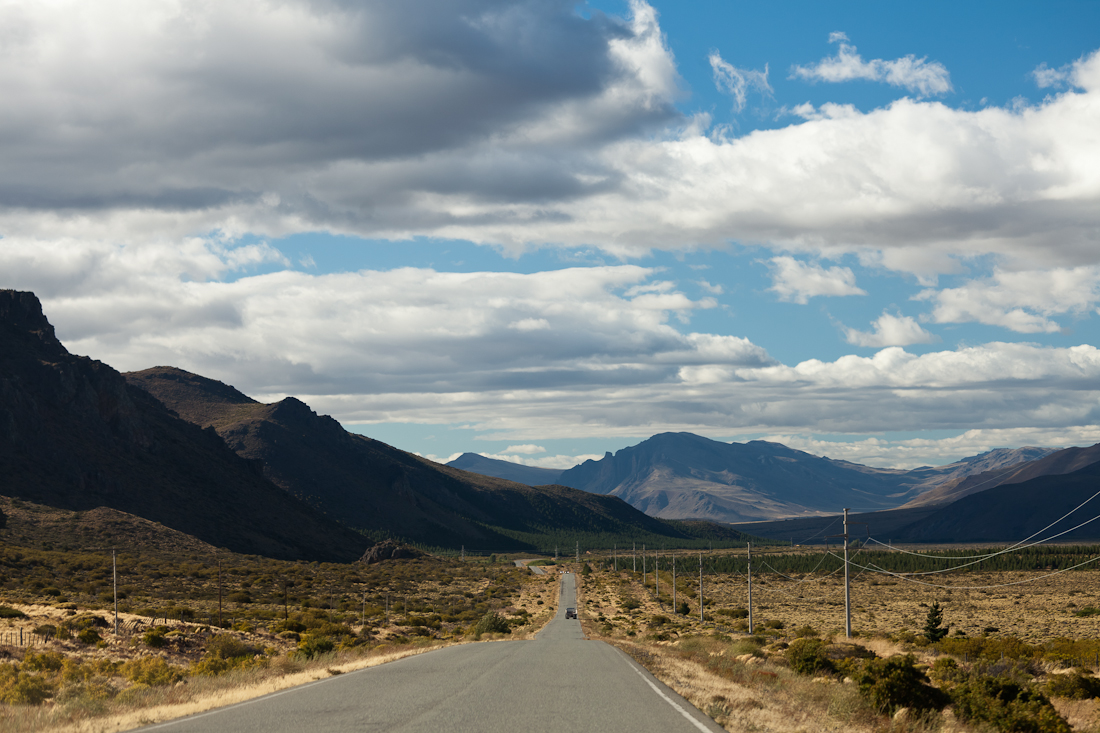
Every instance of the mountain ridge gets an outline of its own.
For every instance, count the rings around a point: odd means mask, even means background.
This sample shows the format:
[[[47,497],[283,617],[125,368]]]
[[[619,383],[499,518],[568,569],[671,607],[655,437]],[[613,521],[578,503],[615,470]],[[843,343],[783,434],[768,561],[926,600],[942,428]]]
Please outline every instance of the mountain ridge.
[[[150,392],[178,414],[216,432],[236,454],[258,463],[268,479],[317,508],[363,531],[391,533],[427,545],[491,549],[532,549],[523,537],[573,527],[585,532],[650,534],[684,540],[691,536],[635,509],[616,497],[600,496],[559,485],[530,486],[437,464],[363,435],[349,433],[333,418],[315,413],[309,406],[292,396],[273,404],[261,404],[219,382],[172,367],[156,367],[125,375],[129,382]]]
[[[664,518],[695,518],[737,523],[793,517],[832,514],[844,506],[863,513],[899,508],[943,482],[962,478],[990,466],[1019,463],[1032,456],[1048,454],[1055,449],[1035,448],[995,450],[941,467],[924,467],[908,470],[878,468],[817,456],[773,442],[722,443],[689,433],[662,433],[596,461],[591,459],[562,473],[561,483],[594,492],[618,496],[647,513]]]
[[[34,293],[0,290],[0,494],[72,511],[106,507],[155,521],[215,546],[287,559],[350,560],[360,555],[367,539],[320,514],[264,479],[258,465],[233,454],[216,433],[183,420],[146,392],[127,383],[120,373],[102,362],[69,353],[59,342]]]

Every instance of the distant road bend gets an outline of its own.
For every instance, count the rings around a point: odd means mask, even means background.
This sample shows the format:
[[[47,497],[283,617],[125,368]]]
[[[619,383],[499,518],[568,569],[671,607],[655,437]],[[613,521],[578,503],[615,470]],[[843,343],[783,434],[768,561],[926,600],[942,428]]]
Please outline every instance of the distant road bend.
[[[533,641],[506,641],[455,646],[330,678],[227,707],[140,729],[182,733],[221,731],[268,733],[354,733],[380,731],[400,733],[577,733],[594,730],[603,733],[722,733],[719,726],[617,649],[605,643],[585,640],[578,620],[565,620],[565,607],[576,606],[575,576],[567,573],[562,576],[558,612]]]

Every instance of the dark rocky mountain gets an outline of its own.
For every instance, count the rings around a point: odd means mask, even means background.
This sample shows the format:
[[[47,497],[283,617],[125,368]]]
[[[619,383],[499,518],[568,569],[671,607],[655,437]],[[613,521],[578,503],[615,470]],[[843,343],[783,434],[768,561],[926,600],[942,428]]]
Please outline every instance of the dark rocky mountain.
[[[474,453],[464,453],[456,459],[447,463],[446,466],[487,476],[491,476],[533,486],[558,483],[563,470],[528,466],[518,464],[508,461],[488,458]]]
[[[147,392],[129,384],[116,370],[90,358],[72,355],[59,343],[34,294],[0,289],[0,495],[73,511],[105,507],[157,522],[220,548],[281,558],[344,561],[357,559],[369,543],[363,536],[327,518],[265,479],[259,465],[238,457],[213,430],[204,430],[178,417]]]
[[[730,522],[760,521],[780,518],[832,514],[845,506],[859,513],[894,509],[944,482],[1008,463],[1017,463],[1043,448],[995,451],[949,465],[908,470],[882,469],[812,455],[772,442],[724,443],[688,433],[664,433],[596,461],[588,461],[562,473],[560,483],[596,493],[618,496],[645,513],[664,518],[696,518]]]
[[[530,549],[529,536],[560,532],[632,535],[648,534],[681,539],[692,535],[639,512],[621,500],[555,485],[534,487],[440,465],[372,439],[345,431],[334,418],[318,415],[298,399],[288,398],[273,404],[260,404],[223,383],[170,367],[157,367],[125,375],[131,384],[142,387],[187,420],[214,431],[240,456],[257,462],[270,480],[322,511],[356,528],[393,535],[429,545],[491,550]]]
[[[1070,531],[1057,537],[1058,541],[1097,540],[1100,536],[1100,520],[1075,528],[1083,523],[1100,516],[1100,495],[1067,517],[1061,518],[1100,492],[1100,462],[1093,462],[1073,472],[1056,475],[1042,475],[1021,482],[1006,484],[966,496],[909,525],[896,533],[895,540],[909,542],[1019,542],[1035,535],[1035,540],[1049,539],[1066,530]]]
[[[1074,447],[1061,450],[1037,448],[1022,448],[1018,450],[1027,457],[1025,461],[990,467],[980,473],[956,477],[918,496],[906,504],[905,508],[948,504],[965,496],[1007,484],[1018,483],[1046,475],[1059,475],[1073,472],[1100,460],[1100,444],[1085,448]]]

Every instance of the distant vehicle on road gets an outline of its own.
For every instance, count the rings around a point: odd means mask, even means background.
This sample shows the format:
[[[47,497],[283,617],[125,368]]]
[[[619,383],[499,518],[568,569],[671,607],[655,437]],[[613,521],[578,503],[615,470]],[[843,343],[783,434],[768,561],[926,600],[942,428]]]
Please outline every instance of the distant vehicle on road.
[[[573,619],[577,619],[577,613],[576,608],[570,607],[566,608],[565,618],[568,619],[572,618]]]

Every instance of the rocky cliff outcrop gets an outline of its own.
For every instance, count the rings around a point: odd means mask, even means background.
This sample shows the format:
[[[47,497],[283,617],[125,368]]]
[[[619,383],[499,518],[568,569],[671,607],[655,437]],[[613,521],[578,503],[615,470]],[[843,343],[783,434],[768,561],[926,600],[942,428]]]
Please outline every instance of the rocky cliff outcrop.
[[[264,479],[257,466],[235,455],[214,431],[202,429],[179,418],[148,392],[128,384],[120,373],[99,361],[71,354],[61,345],[33,293],[0,289],[0,494],[79,511],[104,506],[156,521],[219,547],[276,557],[342,560],[357,559],[366,543],[361,536],[323,516]]]

